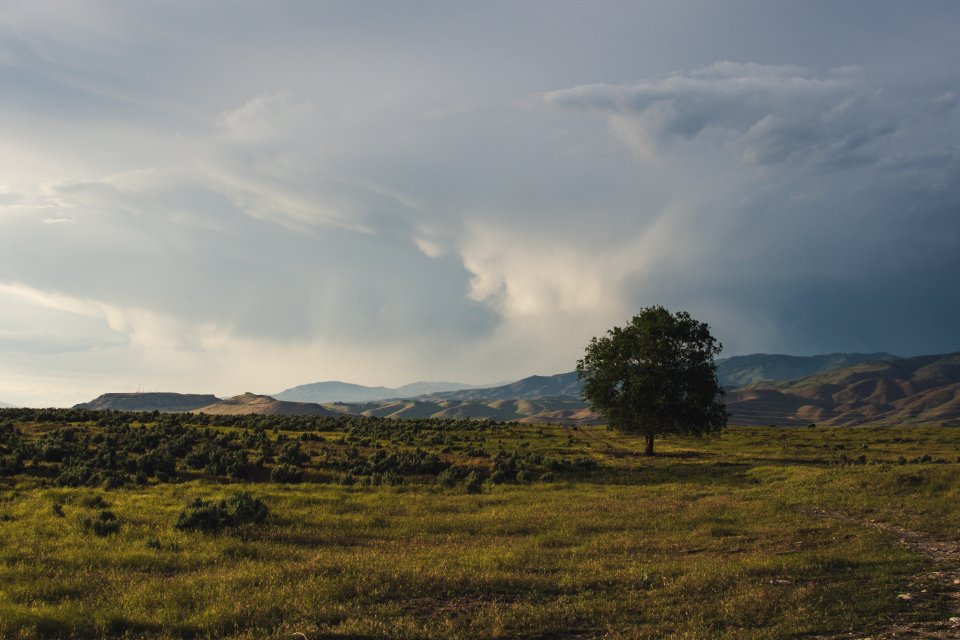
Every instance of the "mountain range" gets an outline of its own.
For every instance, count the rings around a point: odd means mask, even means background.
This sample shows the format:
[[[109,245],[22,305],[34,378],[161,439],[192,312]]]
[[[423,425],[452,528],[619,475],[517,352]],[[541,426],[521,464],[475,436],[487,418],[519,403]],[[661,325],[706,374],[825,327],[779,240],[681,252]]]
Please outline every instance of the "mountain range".
[[[417,400],[429,402],[488,401],[544,398],[549,397],[566,397],[579,398],[582,386],[575,371],[571,372],[546,376],[535,375],[507,384],[489,388],[479,388],[442,392],[417,396]]]
[[[891,424],[934,422],[960,426],[960,353],[943,355],[931,355],[884,361],[866,362],[786,382],[756,383],[733,391],[727,396],[728,410],[733,414],[731,424],[800,424],[813,423],[830,425]]]
[[[534,375],[511,383],[486,387],[447,382],[419,382],[395,388],[366,386],[335,381],[319,382],[297,386],[273,395],[276,399],[324,404],[332,402],[371,402],[396,399],[415,399],[426,402],[483,401],[522,399],[562,396],[579,398],[582,386],[575,371],[547,376]],[[756,354],[717,359],[717,371],[719,383],[727,389],[767,380],[789,380],[869,361],[884,360],[896,360],[898,356],[882,352],[869,354],[853,353],[838,353],[810,356],[798,356],[767,354]]]
[[[383,400],[395,398],[408,398],[422,395],[474,388],[470,385],[452,382],[433,382],[421,381],[394,388],[378,386],[372,387],[338,381],[325,381],[296,386],[273,395],[278,400],[319,403],[338,402],[362,402]]]
[[[555,396],[528,399],[462,400],[439,400],[403,399],[366,403],[338,403],[323,405],[345,414],[407,419],[418,418],[452,418],[489,419],[499,421],[582,423],[598,422],[597,416],[590,411],[587,404],[578,398],[567,396]]]
[[[0,402],[0,408],[16,408],[15,405],[7,404],[9,403]]]
[[[791,380],[867,362],[896,360],[900,357],[884,352],[866,354],[858,353],[837,353],[809,356],[799,356],[772,354],[756,354],[717,359],[717,373],[719,382],[726,388],[736,388],[763,381],[782,381]]]
[[[884,354],[833,354],[805,357],[759,354],[723,360],[724,380],[744,379],[752,382],[726,393],[732,424],[804,424],[849,425],[867,423],[937,422],[960,425],[960,354],[933,355],[905,358]],[[212,414],[321,415],[360,415],[399,418],[471,418],[504,421],[586,423],[599,422],[579,396],[580,384],[574,371],[550,376],[532,376],[508,384],[487,388],[442,389],[411,397],[356,401],[318,402],[298,402],[249,393],[223,400],[210,395],[155,394],[106,394],[77,408],[178,411],[199,411]],[[806,371],[814,372],[791,380],[765,380],[769,375],[784,375]],[[305,396],[311,387],[335,391],[337,382],[298,387]],[[453,385],[457,383],[419,383],[396,389],[422,390],[424,385]],[[361,395],[372,389],[371,394],[384,393],[376,388],[345,385]]]

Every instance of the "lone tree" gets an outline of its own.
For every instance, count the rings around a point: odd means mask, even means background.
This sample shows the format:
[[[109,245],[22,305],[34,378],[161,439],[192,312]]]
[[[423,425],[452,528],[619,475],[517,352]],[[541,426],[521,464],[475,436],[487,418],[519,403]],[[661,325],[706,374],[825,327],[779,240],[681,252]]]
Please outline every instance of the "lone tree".
[[[582,396],[613,427],[625,432],[643,434],[646,442],[645,455],[654,455],[654,436],[666,434],[690,434],[699,436],[726,427],[727,418],[722,389],[717,380],[714,357],[720,353],[721,346],[711,335],[707,324],[694,320],[686,311],[672,314],[662,306],[652,306],[641,310],[626,327],[613,327],[604,337],[590,339],[584,358],[577,362],[578,378],[584,381]]]

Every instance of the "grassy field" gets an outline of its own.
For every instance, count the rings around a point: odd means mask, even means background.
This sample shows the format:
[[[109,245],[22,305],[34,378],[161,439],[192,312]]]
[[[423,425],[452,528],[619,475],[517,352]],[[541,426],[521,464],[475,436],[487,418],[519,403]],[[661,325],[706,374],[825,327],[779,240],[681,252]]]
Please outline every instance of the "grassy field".
[[[0,638],[138,637],[181,638],[399,638],[643,638],[704,639],[842,637],[849,632],[881,634],[896,624],[938,624],[955,614],[949,590],[928,577],[937,561],[896,537],[901,529],[931,543],[956,541],[960,534],[960,431],[935,427],[782,428],[732,427],[718,437],[703,439],[659,439],[657,458],[643,457],[643,440],[595,427],[423,424],[392,435],[389,422],[307,432],[279,420],[273,429],[226,426],[191,427],[205,436],[187,444],[173,474],[142,473],[135,481],[72,482],[61,453],[49,453],[54,433],[62,449],[64,424],[8,419],[6,445],[6,475],[0,478]],[[175,528],[180,513],[195,499],[216,500],[245,490],[268,506],[266,521],[205,532]],[[251,463],[233,479],[196,453],[212,441],[235,443]],[[95,442],[123,449],[124,438],[95,422],[73,424],[74,434],[95,434],[83,451],[98,452]],[[271,469],[285,463],[295,470],[294,482],[271,482]],[[157,428],[144,418],[129,425],[130,434]],[[394,460],[389,471],[372,471],[380,459]],[[296,442],[301,454],[282,453]]]

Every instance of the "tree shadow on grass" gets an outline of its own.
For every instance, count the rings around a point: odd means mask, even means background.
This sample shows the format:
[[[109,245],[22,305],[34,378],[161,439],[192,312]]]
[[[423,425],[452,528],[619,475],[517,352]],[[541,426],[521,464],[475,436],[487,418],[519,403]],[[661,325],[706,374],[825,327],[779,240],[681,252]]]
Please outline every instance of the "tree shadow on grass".
[[[602,467],[591,473],[579,475],[574,481],[592,484],[647,486],[665,484],[698,484],[708,486],[744,487],[758,484],[759,481],[747,473],[755,466],[750,464],[720,461],[714,462],[665,464],[656,464],[634,467]]]

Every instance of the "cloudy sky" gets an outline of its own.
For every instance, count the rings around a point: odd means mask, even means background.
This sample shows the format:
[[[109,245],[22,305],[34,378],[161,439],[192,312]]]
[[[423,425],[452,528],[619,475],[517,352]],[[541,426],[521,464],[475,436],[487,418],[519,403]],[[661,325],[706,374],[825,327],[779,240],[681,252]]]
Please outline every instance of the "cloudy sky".
[[[43,2],[7,0],[0,13],[0,401],[24,405],[67,405],[110,391],[264,392],[328,378],[391,386],[422,379],[482,383],[571,370],[588,340],[652,303],[687,311],[710,324],[728,354],[889,350],[904,355],[960,350],[960,2],[666,0],[651,2]]]

